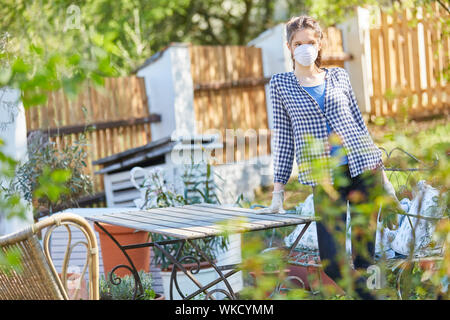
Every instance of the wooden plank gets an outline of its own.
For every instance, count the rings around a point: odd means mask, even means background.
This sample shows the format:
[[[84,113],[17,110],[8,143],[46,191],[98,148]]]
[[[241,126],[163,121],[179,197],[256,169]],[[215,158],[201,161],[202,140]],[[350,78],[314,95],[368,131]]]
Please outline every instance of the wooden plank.
[[[148,123],[155,123],[161,121],[161,116],[158,114],[151,114],[150,116],[139,118],[134,118],[112,121],[107,121],[88,124],[82,123],[84,124],[58,127],[54,128],[41,129],[39,130],[43,130],[51,136],[64,135],[82,133],[87,129],[94,130],[111,129],[115,129],[126,126],[130,126]],[[32,132],[38,130],[27,131],[29,135]]]
[[[106,214],[106,216],[112,216],[116,218],[120,218],[129,221],[134,221],[139,223],[150,224],[157,226],[164,227],[177,230],[190,231],[200,233],[204,236],[216,235],[222,231],[214,228],[210,228],[202,226],[190,225],[186,223],[174,222],[166,220],[158,219],[153,219],[149,214],[146,218],[145,216],[134,215],[128,212],[124,213],[116,213]]]
[[[108,223],[134,229],[146,231],[183,239],[198,239],[211,236],[219,236],[223,233],[213,229],[209,229],[208,232],[199,231],[201,227],[190,227],[181,229],[173,227],[168,227],[161,225],[152,224],[131,218],[125,213],[121,213],[119,218],[119,213],[113,213],[100,216],[86,217],[89,220]],[[313,219],[291,219],[291,221],[271,221],[273,228],[306,223],[307,221],[311,221]],[[246,231],[253,231],[262,230],[268,228],[261,225]],[[165,225],[170,224],[166,222]]]
[[[219,226],[220,230],[223,230],[221,223],[226,223],[228,228],[233,230],[233,229],[237,232],[242,232],[250,230],[254,228],[258,228],[265,225],[251,223],[235,218],[231,218],[228,216],[223,217],[219,215],[211,215],[210,213],[202,212],[197,212],[193,213],[184,211],[185,212],[175,212],[172,210],[161,213],[165,216],[171,216],[178,217],[183,219],[188,220],[194,223],[203,222],[208,222]],[[233,222],[230,224],[227,222]]]
[[[422,97],[422,93],[420,92],[421,88],[420,73],[421,72],[419,63],[416,63],[412,64],[414,76],[413,78],[414,80],[414,93],[417,97],[417,104],[414,109],[416,109],[412,111],[416,112],[422,109],[423,108]],[[418,25],[416,25],[412,30],[412,48],[413,46],[412,54],[413,58],[412,61],[419,61],[420,57],[419,58],[419,53],[418,46],[419,48],[418,30]]]
[[[393,27],[394,35],[393,43],[394,49],[393,56],[395,72],[396,79],[395,80],[395,89],[396,91],[402,87],[401,80],[401,68],[400,55],[401,51],[400,50],[400,38],[401,36],[399,28],[399,24],[400,20],[399,18],[397,9],[394,9],[392,19],[393,17]],[[400,97],[397,96],[395,100],[395,113],[399,113],[399,105],[401,102]]]
[[[444,63],[444,56],[445,52],[442,50],[443,46],[443,42],[446,39],[442,37],[443,31],[443,23],[438,22],[436,27],[430,30],[433,35],[433,31],[437,41],[432,41],[433,49],[432,53],[434,70],[435,70],[435,84],[432,90],[432,96],[436,96],[436,103],[432,110],[436,113],[443,114],[445,109],[444,106],[444,91],[442,87],[444,76],[443,70],[447,67]],[[439,9],[440,5],[436,3],[432,3],[431,8],[432,16],[436,17],[440,17]],[[448,14],[446,18],[448,21]],[[448,50],[446,54],[449,54]],[[430,107],[432,105],[430,101]]]
[[[433,94],[434,96],[433,88],[434,84],[433,83],[433,77],[432,73],[433,65],[433,61],[432,57],[433,53],[433,38],[432,31],[433,33],[433,28],[429,23],[431,17],[428,16],[424,17],[423,25],[424,37],[425,58],[426,80],[426,86],[427,103],[426,105],[427,109],[434,109],[433,104]]]
[[[194,210],[186,209],[182,209],[171,207],[172,208],[167,208],[149,209],[152,210],[157,210],[164,214],[192,219],[194,221],[199,219],[204,220],[214,221],[218,223],[225,221],[235,221],[239,223],[239,226],[250,229],[262,227],[270,227],[272,222],[273,221],[260,221],[256,222],[242,221],[242,216],[231,216],[227,214],[213,213],[207,210],[200,210],[196,209]]]
[[[182,230],[171,228],[167,228],[155,225],[139,223],[134,221],[115,217],[110,215],[104,215],[100,216],[85,217],[87,219],[93,221],[111,224],[125,227],[133,229],[156,233],[168,236],[182,239],[199,238],[203,237],[205,234],[190,231]]]
[[[128,157],[140,152],[147,152],[160,146],[171,142],[171,138],[170,137],[167,137],[152,141],[147,144],[133,149],[127,150],[111,156],[105,157],[101,159],[94,161],[93,163],[97,165],[115,161],[121,158]],[[131,129],[131,126],[127,128]],[[131,145],[131,140],[130,143]]]
[[[276,227],[287,225],[293,225],[303,223],[307,221],[311,221],[313,219],[304,218],[300,218],[296,215],[283,215],[284,217],[280,219],[280,215],[260,215],[249,213],[246,210],[244,214],[240,212],[226,210],[226,209],[222,207],[218,208],[213,208],[209,207],[205,208],[197,207],[192,211],[199,215],[199,211],[202,210],[204,214],[208,214],[213,216],[219,214],[223,217],[224,216],[233,217],[236,219],[243,218],[247,218],[250,220],[245,222],[252,224],[252,225],[248,227],[252,230],[258,230]],[[185,205],[178,208],[183,208],[183,210],[188,210]],[[171,210],[174,208],[159,208],[162,209],[167,209]]]
[[[408,25],[408,12],[406,8],[402,10],[401,32],[402,32],[404,40],[402,44],[403,61],[404,73],[404,78],[405,82],[403,83],[404,93],[406,98],[406,102],[409,103],[409,100],[412,96],[411,89],[412,91],[411,71],[410,62],[411,64],[410,49],[410,29]]]
[[[132,212],[126,213],[133,216],[138,216],[148,220],[148,222],[152,223],[159,220],[163,221],[167,221],[181,223],[184,225],[204,227],[216,229],[219,232],[223,232],[224,228],[215,223],[218,221],[209,221],[196,219],[192,219],[191,215],[187,220],[186,216],[181,218],[168,214],[161,215],[153,214],[143,211],[139,212]],[[241,228],[232,226],[232,229],[236,232],[245,231],[245,229],[241,227]]]
[[[371,114],[377,116],[381,115],[380,104],[380,94],[381,88],[380,90],[379,73],[379,63],[378,38],[378,29],[373,29],[369,31],[370,35],[371,58],[372,72],[372,77],[373,95],[371,98]]]
[[[450,38],[448,35],[446,38],[442,39],[443,43],[444,59],[444,65],[447,66],[450,64]],[[441,90],[443,94],[445,94],[446,99],[444,100],[445,104],[442,106],[448,109],[449,107],[449,100],[448,100],[450,96],[450,87],[448,79],[447,81],[442,81],[441,84]],[[442,14],[442,15],[446,14],[443,8],[441,8]]]
[[[204,203],[200,203],[202,204],[188,205],[193,208],[202,207],[218,210],[226,211],[233,215],[239,215],[240,212],[246,215],[244,216],[250,217],[256,219],[256,221],[265,219],[273,221],[288,221],[307,221],[314,220],[307,217],[300,217],[299,215],[287,214],[263,214],[263,215],[252,213],[253,209],[249,209],[237,207],[221,207],[218,205]]]
[[[217,80],[205,83],[198,83],[194,85],[194,91],[218,91],[227,89],[238,88],[243,88],[241,89],[247,88],[258,87],[266,84],[270,82],[271,77],[263,77],[255,76],[253,77],[244,78],[236,80]]]
[[[249,223],[254,224],[246,231],[254,231],[287,226],[294,225],[303,224],[309,221],[313,221],[313,218],[306,218],[304,217],[300,218],[296,215],[284,215],[286,219],[277,219],[272,215],[256,215],[256,218],[250,218]],[[206,215],[215,216],[218,214],[229,215],[229,217],[234,217],[234,219],[243,218],[247,217],[240,212],[226,212],[224,206],[219,208],[204,208],[210,211],[211,210],[218,210],[219,213],[215,212],[210,212],[206,211],[202,212]],[[171,210],[175,208],[158,208],[161,209],[167,209]],[[268,216],[269,219],[265,220]],[[176,208],[181,208],[180,206]],[[153,208],[149,210],[154,210]],[[182,210],[187,210],[186,208]],[[198,211],[196,212],[198,215]]]
[[[181,206],[174,208],[175,207],[167,208],[157,208],[163,210],[167,212],[171,212],[175,211],[181,214],[185,214],[206,216],[223,219],[224,220],[241,220],[244,218],[250,219],[251,217],[242,214],[225,211],[219,208],[201,207],[194,208],[190,208],[191,205],[188,206]],[[251,223],[266,227],[270,227],[273,220],[266,220],[268,221],[260,220]],[[153,208],[149,210],[154,210]]]
[[[387,20],[388,16],[386,12],[381,11],[381,25],[382,29],[383,49],[384,67],[385,67],[384,71],[385,81],[386,81],[385,86],[385,92],[388,90],[392,90],[391,71],[391,56],[390,43],[389,30]],[[392,114],[392,100],[386,100],[387,106],[387,110],[385,110],[386,114]]]

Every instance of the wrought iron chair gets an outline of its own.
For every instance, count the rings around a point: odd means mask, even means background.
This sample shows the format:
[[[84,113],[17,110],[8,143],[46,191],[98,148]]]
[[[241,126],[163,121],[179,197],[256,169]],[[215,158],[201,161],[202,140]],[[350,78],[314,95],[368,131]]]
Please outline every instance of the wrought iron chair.
[[[20,261],[18,268],[0,267],[0,300],[57,300],[78,299],[81,284],[88,269],[89,275],[89,299],[99,300],[99,262],[96,236],[88,222],[82,217],[69,213],[59,213],[38,222],[12,234],[0,237],[0,249],[3,254],[14,253],[19,255]],[[68,232],[68,239],[67,248],[64,258],[61,275],[59,275],[53,263],[50,253],[50,237],[53,231],[60,226],[65,226]],[[75,290],[73,297],[69,295],[68,278],[67,271],[71,253],[74,247],[80,244],[86,246],[86,261],[79,278],[79,285],[71,284]],[[71,244],[71,232],[69,226],[77,227],[84,234],[86,241],[81,241]],[[42,230],[47,228],[43,241],[43,249],[37,236]]]
[[[385,148],[379,147],[385,153],[388,160],[391,159],[394,152],[401,152],[414,162],[422,166],[419,168],[401,168],[393,166],[384,170],[388,172],[388,177],[395,189],[399,199],[406,197],[411,198],[411,191],[414,185],[420,178],[420,172],[429,171],[436,167],[439,159],[436,158],[431,166],[425,166],[421,160],[401,148],[397,147],[388,152]],[[393,270],[398,269],[397,282],[397,294],[401,300],[403,296],[401,285],[401,281],[405,270],[415,263],[420,263],[424,261],[439,261],[443,259],[442,256],[446,249],[444,245],[432,255],[424,257],[397,257],[388,262]],[[288,257],[288,263],[299,266],[321,268],[319,254],[317,250],[301,249],[296,249],[295,254]],[[412,226],[411,218],[424,219],[431,220],[436,222],[442,219],[448,219],[448,217],[436,218],[438,217],[424,217],[412,215],[405,213],[405,217]],[[285,284],[294,281],[305,287],[304,282],[297,277],[288,277],[282,282]],[[272,247],[273,239],[275,235],[275,230],[274,228],[268,247],[262,252],[279,249]],[[283,284],[279,283],[272,294],[279,292],[283,290]],[[263,208],[267,206],[258,204],[253,204],[251,208]],[[286,213],[296,214],[296,210],[286,210]],[[319,273],[319,281],[320,279],[320,271]]]

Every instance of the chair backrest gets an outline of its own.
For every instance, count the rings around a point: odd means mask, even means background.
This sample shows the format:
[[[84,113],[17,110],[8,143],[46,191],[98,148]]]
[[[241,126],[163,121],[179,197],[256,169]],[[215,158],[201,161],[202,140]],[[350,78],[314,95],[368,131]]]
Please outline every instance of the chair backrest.
[[[31,226],[30,228],[0,239],[0,249],[4,255],[18,255],[20,258],[20,265],[11,268],[0,270],[0,300],[21,300],[68,299],[61,285],[55,278],[50,269],[40,244],[37,238],[32,232]]]
[[[436,159],[433,164],[429,165],[425,164],[419,159],[410,153],[398,147],[393,148],[389,153],[386,149],[379,147],[386,155],[384,162],[386,169],[387,176],[394,188],[397,196],[400,201],[404,197],[411,199],[413,198],[412,192],[417,184],[417,182],[423,179],[427,181],[430,175],[426,173],[429,172],[438,164],[438,160]]]
[[[67,280],[67,270],[71,252],[73,248],[69,226],[74,226],[80,229],[85,236],[86,240],[83,244],[87,250],[86,263],[79,281],[83,280],[85,272],[89,269],[89,299],[99,299],[99,275],[98,248],[95,233],[85,219],[77,215],[69,213],[63,213],[54,215],[16,233],[0,237],[0,249],[4,256],[10,254],[19,256],[20,262],[18,266],[10,268],[0,268],[0,300],[22,300],[69,299]],[[51,258],[49,246],[51,234],[56,227],[65,226],[68,231],[68,245],[62,269],[60,275],[56,270]],[[43,229],[47,229],[43,241],[43,248],[36,235]],[[80,287],[79,285],[73,298],[76,299]]]

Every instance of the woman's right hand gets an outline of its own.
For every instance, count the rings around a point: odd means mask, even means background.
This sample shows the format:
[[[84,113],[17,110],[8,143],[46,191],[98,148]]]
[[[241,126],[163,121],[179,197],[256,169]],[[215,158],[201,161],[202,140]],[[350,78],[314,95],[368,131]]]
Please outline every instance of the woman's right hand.
[[[255,211],[256,214],[267,214],[276,213],[283,214],[286,212],[283,208],[284,194],[284,190],[278,190],[272,192],[272,202],[270,206],[269,207],[256,210]]]

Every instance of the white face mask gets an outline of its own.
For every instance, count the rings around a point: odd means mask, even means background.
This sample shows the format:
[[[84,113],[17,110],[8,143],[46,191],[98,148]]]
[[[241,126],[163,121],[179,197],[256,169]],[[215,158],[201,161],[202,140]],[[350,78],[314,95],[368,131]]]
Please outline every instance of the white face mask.
[[[294,51],[294,59],[299,63],[304,66],[309,66],[314,63],[317,57],[318,53],[318,51],[315,45],[311,44],[304,44],[296,47]]]

